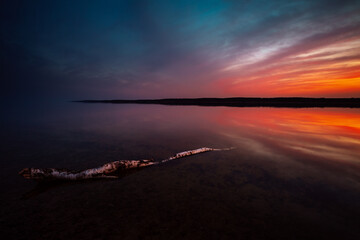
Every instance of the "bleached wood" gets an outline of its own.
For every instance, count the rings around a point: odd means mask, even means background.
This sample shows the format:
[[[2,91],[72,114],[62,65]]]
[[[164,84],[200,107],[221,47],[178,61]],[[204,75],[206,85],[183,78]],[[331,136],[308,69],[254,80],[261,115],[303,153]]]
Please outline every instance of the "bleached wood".
[[[123,160],[107,163],[102,166],[95,168],[88,169],[81,171],[73,171],[65,169],[47,168],[24,168],[18,173],[22,176],[27,179],[42,180],[79,180],[99,178],[118,178],[120,173],[127,171],[125,170],[140,168],[164,163],[173,160],[193,155],[211,151],[215,151],[230,150],[234,148],[215,149],[213,148],[204,147],[196,149],[182,152],[178,153],[173,156],[168,158],[161,161],[147,160]]]

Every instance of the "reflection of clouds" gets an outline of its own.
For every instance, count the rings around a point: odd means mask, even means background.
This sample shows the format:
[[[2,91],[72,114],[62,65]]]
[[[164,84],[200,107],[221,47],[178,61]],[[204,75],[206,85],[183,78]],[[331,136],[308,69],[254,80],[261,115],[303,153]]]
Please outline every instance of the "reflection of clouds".
[[[345,163],[355,166],[360,167],[360,134],[360,112],[356,110],[330,109],[286,109],[264,108],[260,109],[248,108],[241,109],[229,109],[223,110],[218,122],[231,132],[231,136],[235,139],[237,134],[241,136],[241,144],[246,143],[246,149],[267,155],[271,152],[286,156],[289,154],[296,158],[296,154],[304,154],[310,158],[318,158]]]
[[[327,158],[332,160],[343,161],[354,162],[358,162],[359,158],[355,156],[352,156],[352,155],[351,151],[344,151],[340,148],[328,147],[320,145],[315,146],[310,144],[306,144],[308,145],[290,145],[289,148],[312,155]]]
[[[241,150],[245,150],[247,154],[249,152],[247,151],[254,152],[255,152],[261,156],[273,158],[274,157],[281,157],[281,155],[276,153],[272,151],[273,150],[261,142],[251,138],[239,136],[238,134],[234,133],[229,133],[223,132],[222,135],[232,139],[237,145],[241,146]]]

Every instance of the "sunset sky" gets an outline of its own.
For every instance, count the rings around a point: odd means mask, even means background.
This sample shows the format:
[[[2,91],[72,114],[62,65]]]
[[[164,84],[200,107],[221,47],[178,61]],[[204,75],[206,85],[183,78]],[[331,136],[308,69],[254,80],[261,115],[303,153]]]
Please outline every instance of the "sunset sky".
[[[1,44],[0,54],[1,60],[2,97],[82,99],[193,97],[266,97],[289,96],[334,97],[360,97],[360,0],[320,0],[299,1],[279,0],[275,1],[207,0],[179,0],[147,1],[143,0],[113,1],[34,0],[16,1],[5,0],[0,4]]]

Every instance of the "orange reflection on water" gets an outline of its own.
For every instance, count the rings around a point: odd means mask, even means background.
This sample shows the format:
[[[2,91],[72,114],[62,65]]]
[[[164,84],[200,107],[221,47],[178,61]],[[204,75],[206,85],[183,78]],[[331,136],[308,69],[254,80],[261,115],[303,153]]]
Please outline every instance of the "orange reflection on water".
[[[348,109],[299,109],[277,108],[224,108],[218,116],[217,121],[222,127],[223,134],[227,135],[235,139],[241,139],[240,144],[244,139],[251,140],[257,144],[261,145],[263,150],[266,148],[283,155],[288,155],[306,158],[316,158],[324,160],[331,160],[338,162],[346,163],[360,169],[360,110]]]

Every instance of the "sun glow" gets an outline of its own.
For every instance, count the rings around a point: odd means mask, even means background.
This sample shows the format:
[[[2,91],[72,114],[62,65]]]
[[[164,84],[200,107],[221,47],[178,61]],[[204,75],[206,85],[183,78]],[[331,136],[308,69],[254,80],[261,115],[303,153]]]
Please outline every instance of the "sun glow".
[[[339,95],[349,96],[349,94],[354,93],[355,97],[359,97],[360,89],[360,39],[351,40],[339,42],[311,49],[301,50],[301,46],[296,46],[286,49],[278,49],[274,48],[273,51],[269,51],[256,61],[250,57],[248,64],[242,66],[239,70],[235,71],[227,77],[217,82],[217,86],[223,89],[227,94],[265,96],[314,96]],[[241,66],[238,64],[230,64],[228,70],[232,70]],[[277,53],[277,49],[281,54]],[[290,53],[286,54],[287,50]]]

